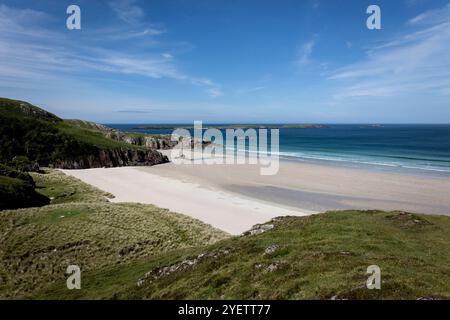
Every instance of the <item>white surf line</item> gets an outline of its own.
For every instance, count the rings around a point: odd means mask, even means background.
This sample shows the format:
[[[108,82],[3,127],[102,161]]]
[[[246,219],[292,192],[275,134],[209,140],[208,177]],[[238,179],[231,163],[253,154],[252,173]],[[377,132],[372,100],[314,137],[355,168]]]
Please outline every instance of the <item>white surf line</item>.
[[[290,215],[302,216],[311,214],[311,212],[301,212],[266,203],[248,198],[238,196],[223,190],[204,188],[200,185],[145,172],[132,167],[121,167],[119,168],[103,168],[76,170],[60,170],[66,174],[77,178],[104,191],[114,194],[115,198],[109,201],[118,203],[127,202],[150,204],[195,218],[231,234],[236,235],[248,230],[255,224],[264,223],[275,217]]]

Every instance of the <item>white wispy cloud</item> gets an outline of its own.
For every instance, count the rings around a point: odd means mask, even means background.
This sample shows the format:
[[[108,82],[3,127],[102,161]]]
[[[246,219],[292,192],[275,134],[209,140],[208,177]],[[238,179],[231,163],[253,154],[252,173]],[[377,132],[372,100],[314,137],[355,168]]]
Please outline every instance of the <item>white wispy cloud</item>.
[[[303,44],[300,49],[298,53],[297,62],[298,65],[303,66],[311,63],[311,57],[312,53],[317,41],[316,36],[315,38]]]
[[[429,24],[434,24],[441,23],[447,21],[450,15],[450,3],[445,6],[445,7],[438,9],[431,10],[423,13],[409,20],[408,22],[410,25]]]
[[[377,97],[395,96],[408,94],[427,93],[446,94],[450,85],[450,34],[450,6],[448,5],[440,9],[429,11],[411,19],[407,24],[412,31],[393,40],[373,48],[367,52],[367,58],[363,61],[345,67],[335,71],[327,79],[339,81],[342,85],[336,94],[336,98]]]
[[[213,87],[209,89],[208,90],[208,94],[209,92],[210,96],[214,98],[219,97],[223,95],[223,93],[221,89],[217,87]]]
[[[125,40],[139,38],[150,38],[161,35],[167,32],[167,30],[163,28],[159,28],[154,26],[145,26],[137,30],[135,29],[120,29],[116,28],[101,30],[104,38],[106,37],[109,40]]]
[[[49,19],[48,14],[44,12],[31,9],[19,9],[13,8],[3,4],[0,4],[0,13],[3,18],[12,17],[16,18],[23,23],[31,24],[37,22]]]
[[[42,24],[52,19],[47,13],[30,9],[17,9],[1,4],[0,7],[0,35],[4,38],[8,36],[12,38],[24,36],[27,37],[32,37],[37,40],[54,39],[60,38],[60,34],[53,31],[42,28]]]
[[[93,73],[113,73],[123,75],[137,75],[154,79],[166,78],[180,81],[184,81],[203,88],[212,97],[217,97],[223,94],[219,85],[209,79],[192,76],[181,71],[176,64],[174,56],[166,52],[151,52],[147,49],[142,52],[127,46],[123,49],[106,49],[97,44],[106,41],[109,48],[123,38],[105,40],[101,33],[97,37],[94,31],[89,40],[74,43],[68,38],[67,33],[51,31],[42,26],[51,18],[45,13],[33,10],[12,8],[5,5],[0,5],[0,69],[0,85],[11,84],[28,87],[38,79],[50,79],[62,81],[73,76],[89,76]],[[144,35],[151,36],[156,36],[160,34],[158,30],[146,28],[139,34],[130,34],[136,36]],[[126,1],[121,4],[133,5],[134,1]],[[130,8],[129,12],[136,12]]]
[[[120,19],[127,23],[131,24],[135,24],[139,22],[145,15],[144,11],[141,7],[137,5],[137,0],[114,0],[109,3],[110,6]]]
[[[107,36],[114,40],[120,40],[136,38],[157,36],[166,33],[167,31],[164,27],[150,23],[145,19],[145,12],[138,4],[138,0],[113,0],[108,3],[110,7],[120,20],[122,20],[128,28],[124,27],[122,23],[121,29],[113,28],[101,30],[104,34],[111,34]]]

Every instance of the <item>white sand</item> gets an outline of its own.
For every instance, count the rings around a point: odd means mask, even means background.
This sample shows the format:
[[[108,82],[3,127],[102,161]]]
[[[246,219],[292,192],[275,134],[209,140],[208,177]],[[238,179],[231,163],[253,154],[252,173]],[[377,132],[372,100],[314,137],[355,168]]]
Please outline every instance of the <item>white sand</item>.
[[[151,204],[196,218],[232,234],[239,234],[251,228],[254,224],[266,222],[274,217],[286,215],[306,215],[327,210],[358,209],[400,210],[419,213],[450,214],[450,180],[446,178],[441,179],[427,176],[417,176],[388,172],[379,172],[371,170],[302,163],[280,162],[280,171],[275,176],[261,176],[259,165],[194,165],[190,164],[178,165],[171,163],[149,167],[126,167],[106,169],[62,170],[67,173],[114,195],[113,202],[133,202]]]
[[[255,224],[267,222],[274,217],[286,215],[300,215],[311,214],[311,211],[302,212],[298,210],[293,210],[277,205],[266,204],[261,201],[239,196],[211,187],[203,187],[198,184],[185,182],[172,178],[163,177],[134,167],[122,167],[118,168],[75,170],[61,170],[67,174],[73,176],[102,190],[112,193],[115,197],[111,202],[131,202],[151,204],[193,217],[231,234],[239,234],[249,229]],[[157,169],[157,165],[151,168]]]

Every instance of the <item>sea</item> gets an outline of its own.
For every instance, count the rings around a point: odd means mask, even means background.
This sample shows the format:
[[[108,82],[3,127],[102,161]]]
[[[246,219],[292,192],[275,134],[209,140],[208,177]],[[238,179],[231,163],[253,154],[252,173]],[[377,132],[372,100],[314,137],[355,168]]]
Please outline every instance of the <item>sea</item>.
[[[450,124],[394,124],[378,125],[356,124],[328,124],[320,128],[282,128],[279,132],[279,152],[280,158],[290,161],[295,161],[332,164],[342,166],[369,168],[377,170],[398,171],[409,173],[429,174],[441,177],[450,178]],[[173,130],[167,129],[136,129],[143,124],[105,124],[108,126],[123,131],[153,134],[170,134]],[[207,127],[214,127],[214,124],[208,124]],[[218,127],[224,124],[216,124]]]

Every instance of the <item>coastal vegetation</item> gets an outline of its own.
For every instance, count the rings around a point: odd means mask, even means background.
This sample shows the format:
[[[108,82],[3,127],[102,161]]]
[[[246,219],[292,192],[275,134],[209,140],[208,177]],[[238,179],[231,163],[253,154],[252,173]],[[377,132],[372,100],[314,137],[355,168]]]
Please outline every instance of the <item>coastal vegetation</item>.
[[[450,217],[444,216],[415,214],[399,211],[333,211],[305,217],[281,217],[257,226],[240,236],[231,236],[195,219],[151,205],[127,203],[112,203],[113,196],[54,169],[41,167],[79,168],[160,163],[166,161],[154,148],[172,148],[167,136],[125,133],[94,123],[80,120],[65,120],[25,102],[1,98],[0,103],[0,294],[0,299],[337,299],[450,299]],[[82,289],[67,290],[65,269],[70,265],[78,265],[82,272]],[[366,289],[367,267],[377,265],[381,270],[381,290]],[[238,126],[231,125],[222,128],[263,128],[258,125]],[[195,141],[185,141],[190,145]]]
[[[51,203],[43,207],[0,211],[0,294],[0,299],[38,298],[50,288],[66,288],[66,278],[65,271],[68,265],[75,264],[80,266],[83,274],[95,270],[105,270],[112,267],[127,268],[140,261],[169,252],[195,246],[207,245],[228,237],[224,232],[215,229],[197,220],[150,205],[132,204],[115,204],[108,202],[109,195],[76,179],[55,170],[45,170],[45,173],[32,173],[37,189],[41,194],[51,199]],[[118,277],[111,290],[118,290],[123,283]]]
[[[49,203],[49,199],[35,190],[35,183],[31,175],[26,172],[20,170],[0,163],[0,210],[28,207],[41,206]]]
[[[187,299],[421,299],[450,299],[449,265],[450,235],[450,218],[442,216],[415,215],[403,212],[359,211],[326,212],[308,217],[287,217],[268,222],[273,228],[265,233],[229,239],[206,248],[194,250],[169,262],[160,260],[154,261],[153,273],[156,277],[148,277],[140,287],[129,287],[118,297],[160,299],[172,298]],[[381,290],[368,290],[365,285],[368,277],[366,270],[369,265],[377,265],[381,267],[382,281]],[[173,266],[182,261],[191,260],[204,253],[216,253],[181,272],[161,272],[165,266]]]
[[[80,125],[83,121],[69,120],[64,120],[38,107],[22,101],[0,98],[0,163],[7,163],[17,156],[25,156],[42,166],[47,166],[65,168],[76,168],[107,167],[129,165],[150,165],[167,162],[168,159],[155,150],[144,146],[133,145],[129,143],[108,138],[100,128]]]
[[[0,222],[0,267],[0,298],[115,299],[359,299],[449,299],[450,249],[450,217],[413,214],[403,212],[361,211],[329,212],[306,217],[291,217],[277,218],[238,237],[232,237],[198,221],[151,205],[129,204],[115,204],[108,202],[110,195],[58,171],[45,169],[45,173],[32,173],[39,191],[52,201],[45,207],[2,211]],[[82,271],[82,290],[67,290],[65,268],[70,264],[78,264]],[[381,268],[382,290],[369,290],[364,286],[368,276],[365,271],[369,265],[377,265]]]

